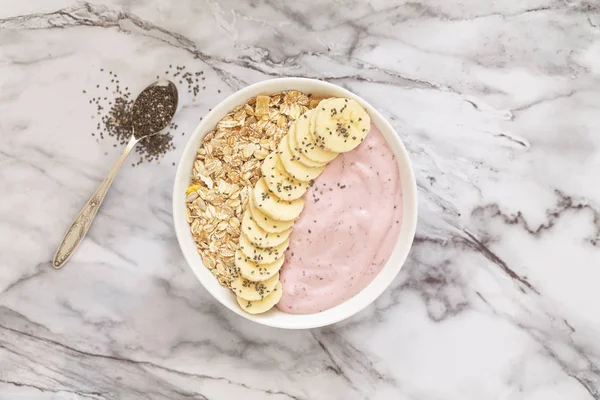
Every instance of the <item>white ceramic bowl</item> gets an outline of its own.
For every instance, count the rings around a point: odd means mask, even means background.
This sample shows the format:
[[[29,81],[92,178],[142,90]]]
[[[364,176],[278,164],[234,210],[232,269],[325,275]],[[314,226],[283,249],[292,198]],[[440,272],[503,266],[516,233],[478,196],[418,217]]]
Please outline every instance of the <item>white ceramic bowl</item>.
[[[405,262],[414,238],[417,219],[417,199],[415,178],[407,152],[394,129],[375,108],[358,96],[340,87],[323,81],[301,78],[282,78],[264,81],[249,86],[231,95],[215,107],[201,122],[189,140],[183,152],[176,172],[173,197],[173,213],[176,235],[185,258],[192,270],[206,290],[223,305],[242,317],[267,326],[290,329],[303,329],[329,325],[354,315],[372,303],[391,283]],[[251,315],[243,312],[231,291],[221,286],[208,269],[204,266],[191,235],[185,212],[185,193],[190,181],[190,176],[197,151],[205,135],[215,128],[218,121],[234,108],[248,99],[261,94],[270,94],[292,89],[323,96],[353,98],[365,107],[371,118],[389,144],[397,159],[403,193],[403,217],[401,231],[392,255],[382,270],[368,286],[356,295],[338,306],[319,313],[307,315],[297,315],[284,313],[275,308],[264,315]]]

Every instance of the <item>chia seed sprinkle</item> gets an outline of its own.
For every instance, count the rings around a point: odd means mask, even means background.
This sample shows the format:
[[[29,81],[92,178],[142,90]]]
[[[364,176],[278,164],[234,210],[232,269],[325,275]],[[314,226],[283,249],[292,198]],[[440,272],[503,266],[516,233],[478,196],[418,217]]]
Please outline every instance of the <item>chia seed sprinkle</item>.
[[[94,108],[94,114],[98,114],[100,121],[96,127],[96,132],[91,134],[98,141],[108,139],[109,136],[114,138],[119,145],[124,145],[129,141],[132,131],[132,124],[133,100],[128,86],[122,85],[117,74],[100,68],[100,72],[109,75],[107,80],[108,86],[102,86],[101,82],[96,83],[96,88],[105,92],[106,96],[101,96],[96,92],[97,96],[92,97],[89,102]],[[141,140],[136,147],[136,152],[140,155],[140,159],[134,165],[138,165],[144,161],[158,161],[169,151],[174,150],[172,131],[177,129],[176,123],[171,123],[167,128],[165,133],[147,137]],[[198,84],[196,77],[204,75],[204,71],[192,72],[183,72],[186,66],[176,66],[170,65],[164,75],[179,76],[184,87],[187,83],[187,91],[194,96],[192,102],[196,100],[196,96],[205,88]],[[143,129],[149,129],[136,122],[135,129],[137,137],[144,136]],[[91,96],[89,90],[83,90],[84,94]],[[180,87],[180,92],[185,89]]]

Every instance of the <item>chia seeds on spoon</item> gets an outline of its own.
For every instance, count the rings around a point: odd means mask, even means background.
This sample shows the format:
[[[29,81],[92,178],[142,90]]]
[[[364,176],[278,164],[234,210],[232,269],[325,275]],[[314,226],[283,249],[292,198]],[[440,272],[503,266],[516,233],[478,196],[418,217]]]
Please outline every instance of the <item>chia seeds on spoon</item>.
[[[157,86],[153,86],[142,92],[138,97],[133,108],[132,123],[134,130],[134,136],[140,138],[159,131],[165,128],[169,123],[175,111],[175,99],[173,95],[167,87]]]

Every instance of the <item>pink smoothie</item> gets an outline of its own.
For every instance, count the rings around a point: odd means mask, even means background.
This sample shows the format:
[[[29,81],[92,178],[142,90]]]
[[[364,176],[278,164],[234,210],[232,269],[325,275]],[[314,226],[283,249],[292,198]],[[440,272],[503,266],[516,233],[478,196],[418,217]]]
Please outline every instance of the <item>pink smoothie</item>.
[[[353,151],[340,155],[328,165],[323,173],[305,195],[305,208],[295,224],[290,237],[290,245],[285,255],[285,263],[280,272],[280,277],[283,287],[283,296],[277,306],[282,311],[295,314],[311,314],[331,308],[350,298],[366,287],[381,270],[392,253],[399,234],[402,221],[402,196],[397,162],[387,143],[376,127],[372,125],[370,132],[362,144]]]

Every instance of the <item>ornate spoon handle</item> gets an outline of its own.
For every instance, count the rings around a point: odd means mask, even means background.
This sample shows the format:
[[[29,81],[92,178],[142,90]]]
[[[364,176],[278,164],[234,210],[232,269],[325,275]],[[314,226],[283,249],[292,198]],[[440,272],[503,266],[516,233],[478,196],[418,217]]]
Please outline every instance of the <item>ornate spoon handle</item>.
[[[54,268],[59,269],[66,263],[77,248],[89,230],[96,215],[119,169],[139,140],[135,139],[132,135],[132,137],[114,166],[107,176],[81,210],[65,234],[63,239],[57,250],[52,264]]]

